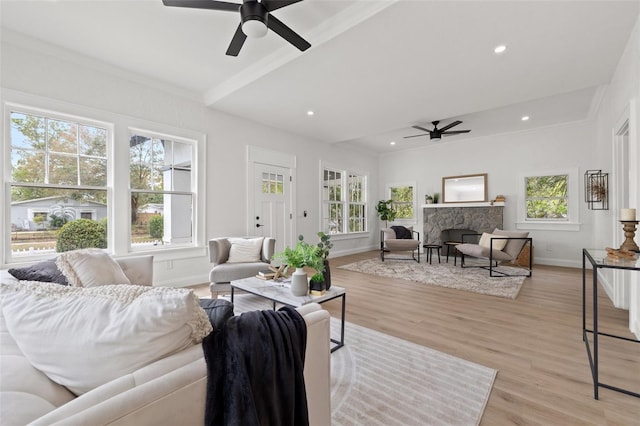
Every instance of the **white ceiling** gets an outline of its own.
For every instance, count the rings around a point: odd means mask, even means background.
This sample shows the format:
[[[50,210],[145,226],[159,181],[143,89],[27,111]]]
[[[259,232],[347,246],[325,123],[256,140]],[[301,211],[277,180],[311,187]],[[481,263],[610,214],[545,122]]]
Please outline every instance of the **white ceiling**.
[[[264,39],[248,39],[237,58],[224,55],[240,19],[236,13],[165,7],[160,0],[31,0],[0,0],[0,14],[3,33],[36,38],[101,61],[198,100],[209,107],[325,142],[351,144],[382,152],[586,119],[610,80],[639,13],[640,1],[555,1],[307,0],[278,10],[273,14],[312,44],[310,50],[300,52],[271,31]],[[471,133],[445,138],[440,142],[430,142],[428,136],[406,140],[403,136],[419,134],[411,125],[431,126],[432,120],[442,120],[440,127],[457,118],[465,122],[451,130],[472,129]],[[507,44],[507,52],[498,56],[492,52],[497,44]],[[520,120],[522,114],[532,117],[527,123]],[[316,114],[310,118],[306,113],[311,108]]]

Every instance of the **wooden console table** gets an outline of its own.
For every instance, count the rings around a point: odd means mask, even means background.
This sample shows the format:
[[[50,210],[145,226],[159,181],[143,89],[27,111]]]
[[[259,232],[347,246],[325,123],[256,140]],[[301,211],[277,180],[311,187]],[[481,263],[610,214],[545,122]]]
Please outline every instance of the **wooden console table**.
[[[640,271],[640,258],[630,259],[619,259],[613,260],[608,258],[606,250],[587,249],[583,249],[582,292],[582,322],[583,340],[586,346],[591,371],[594,385],[594,397],[597,401],[599,397],[598,393],[599,387],[605,388],[640,398],[640,394],[632,391],[603,383],[599,381],[599,360],[598,355],[599,336],[606,336],[612,338],[619,339],[635,343],[640,343],[640,341],[625,337],[602,332],[598,331],[598,299],[597,295],[598,275],[598,269],[618,269],[636,271]],[[593,330],[586,329],[586,280],[587,260],[591,265],[593,275],[592,284],[593,324]],[[589,346],[588,333],[592,333],[593,337],[593,349]]]

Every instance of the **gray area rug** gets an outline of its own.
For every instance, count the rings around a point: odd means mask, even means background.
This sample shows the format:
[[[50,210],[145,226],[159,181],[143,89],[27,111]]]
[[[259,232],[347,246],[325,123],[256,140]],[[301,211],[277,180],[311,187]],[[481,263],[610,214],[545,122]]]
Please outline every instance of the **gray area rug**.
[[[385,257],[384,263],[377,257],[337,267],[347,270],[416,282],[424,284],[450,288],[488,295],[512,299],[516,298],[526,277],[522,276],[512,277],[489,277],[489,271],[481,268],[461,268],[450,263],[436,263],[430,264],[423,260],[419,263],[409,260],[396,260]],[[510,274],[527,274],[526,270],[520,268],[505,266],[500,266],[494,269]],[[465,265],[478,264],[479,260],[465,259]]]
[[[376,425],[451,425],[462,426],[479,424],[491,391],[497,371],[444,353],[347,322],[345,326],[345,346],[333,353],[331,357],[331,380],[332,426]],[[250,310],[271,309],[271,302],[253,295],[237,295],[234,310],[236,315]],[[340,334],[340,319],[331,318],[331,335],[337,338]]]

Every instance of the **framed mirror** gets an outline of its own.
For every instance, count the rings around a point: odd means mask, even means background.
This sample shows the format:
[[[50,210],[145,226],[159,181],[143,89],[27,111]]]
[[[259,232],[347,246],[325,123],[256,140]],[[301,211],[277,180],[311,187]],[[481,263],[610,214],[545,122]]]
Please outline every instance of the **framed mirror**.
[[[488,201],[487,180],[487,174],[481,174],[442,177],[442,203],[486,202]]]

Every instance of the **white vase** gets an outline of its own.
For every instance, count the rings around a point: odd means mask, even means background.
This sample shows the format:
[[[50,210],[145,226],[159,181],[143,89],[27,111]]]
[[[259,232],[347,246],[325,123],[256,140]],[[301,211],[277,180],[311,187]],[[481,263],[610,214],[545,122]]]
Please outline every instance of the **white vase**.
[[[292,274],[291,285],[291,291],[294,296],[303,296],[307,295],[308,289],[308,281],[306,272],[301,268],[296,268],[295,272]]]

